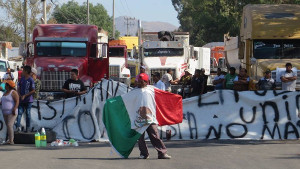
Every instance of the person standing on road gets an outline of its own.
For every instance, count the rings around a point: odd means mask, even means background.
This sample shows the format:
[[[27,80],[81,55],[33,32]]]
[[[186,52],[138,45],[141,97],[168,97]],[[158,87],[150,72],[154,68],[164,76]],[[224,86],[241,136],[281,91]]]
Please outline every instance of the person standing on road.
[[[273,78],[271,78],[271,72],[268,68],[265,72],[265,76],[260,79],[257,84],[257,89],[260,90],[274,90],[275,88],[275,82]]]
[[[5,87],[6,91],[3,95],[1,99],[2,107],[2,111],[6,126],[7,126],[8,139],[6,143],[7,144],[14,144],[14,135],[13,126],[16,118],[17,118],[19,102],[19,96],[17,92],[15,90],[15,83],[11,80],[7,80],[5,84]]]
[[[192,91],[191,92],[191,96],[197,96],[201,95],[201,93],[203,90],[203,82],[202,82],[200,77],[201,71],[200,69],[196,69],[195,72],[195,73],[192,79],[191,84]]]
[[[218,68],[217,71],[217,76],[214,78],[213,85],[215,85],[215,90],[218,90],[223,89],[223,82],[225,77],[224,76],[221,71],[221,68]]]
[[[223,84],[223,88],[226,89],[228,89],[232,90],[233,88],[234,83],[233,83],[236,76],[237,76],[235,72],[237,70],[233,67],[230,67],[229,72],[225,77]]]
[[[162,90],[166,91],[165,90],[165,85],[160,79],[160,73],[159,72],[155,72],[152,76],[153,76],[153,82],[154,80],[153,86],[154,86],[159,89]]]
[[[172,78],[173,73],[172,69],[168,69],[166,75],[165,73],[162,77],[162,81],[165,85],[166,91],[171,92],[171,84],[173,85],[178,84],[179,79],[173,80],[173,76]]]
[[[18,84],[18,88],[17,90],[19,95],[20,101],[20,103],[18,109],[17,123],[16,124],[17,130],[18,132],[21,131],[20,124],[22,115],[26,110],[26,128],[25,132],[28,132],[29,127],[30,129],[31,117],[31,110],[33,99],[33,95],[35,92],[35,86],[34,81],[30,75],[31,73],[31,67],[29,66],[24,66],[22,73],[22,77],[19,83]]]
[[[24,67],[22,65],[21,67],[18,71],[18,82],[20,82],[22,76],[22,72]]]
[[[206,69],[202,68],[200,70],[200,80],[202,84],[202,87],[200,95],[201,93],[201,95],[207,93],[207,89],[208,91],[207,86],[208,77],[209,76],[205,75],[205,70]]]
[[[281,74],[281,78],[280,78],[282,82],[282,90],[293,91],[295,91],[296,85],[297,76],[297,72],[293,72],[292,69],[292,64],[290,63],[286,63],[286,71]]]
[[[14,77],[12,73],[11,74],[11,69],[9,68],[7,68],[7,72],[5,74],[4,73],[3,80],[14,80]]]
[[[39,93],[41,86],[41,82],[37,77],[37,70],[34,68],[32,68],[32,72],[31,75],[33,79],[35,84],[35,88],[34,99],[38,100],[39,98]]]
[[[250,79],[248,75],[247,74],[247,70],[245,68],[241,68],[238,75],[236,76],[234,80],[234,84],[233,89],[237,91],[247,91],[249,88],[249,83]]]
[[[145,73],[146,69],[146,67],[142,65],[140,67],[140,73],[136,76],[135,81],[134,87],[135,86],[136,88],[138,81],[139,76],[141,73]],[[150,84],[150,82],[147,83]]]
[[[87,91],[86,87],[85,87],[83,82],[78,78],[78,70],[76,69],[72,69],[70,74],[71,78],[67,80],[66,81],[63,86],[62,89],[62,91],[66,94],[66,98],[68,98],[78,96],[86,93]]]
[[[157,150],[158,154],[158,159],[171,159],[171,155],[170,157],[167,153],[167,150],[163,142],[160,138],[159,133],[157,128],[157,124],[153,123],[149,125],[149,126],[146,130],[148,134],[150,140],[154,148]],[[149,154],[148,150],[144,137],[145,133],[143,133],[139,139],[138,142],[140,153],[140,159],[147,159],[149,158]],[[139,81],[138,79],[137,87],[141,89],[147,87],[147,86],[149,79],[148,75],[144,73],[141,73],[139,76]]]

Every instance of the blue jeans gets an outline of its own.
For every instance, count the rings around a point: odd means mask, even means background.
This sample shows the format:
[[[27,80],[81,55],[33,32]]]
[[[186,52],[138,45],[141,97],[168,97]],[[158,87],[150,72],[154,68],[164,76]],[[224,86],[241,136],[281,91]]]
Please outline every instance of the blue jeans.
[[[20,123],[21,121],[22,115],[24,112],[25,110],[26,112],[26,129],[29,129],[31,120],[31,111],[32,103],[30,102],[26,103],[20,103],[18,109],[18,113],[16,127],[20,127]]]

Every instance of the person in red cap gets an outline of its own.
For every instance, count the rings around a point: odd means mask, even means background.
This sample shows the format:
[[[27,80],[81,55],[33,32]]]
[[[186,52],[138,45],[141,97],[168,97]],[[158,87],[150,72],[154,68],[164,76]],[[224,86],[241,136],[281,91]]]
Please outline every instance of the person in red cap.
[[[14,144],[14,135],[13,126],[16,119],[17,118],[19,101],[19,96],[17,92],[15,90],[15,83],[11,80],[7,80],[5,84],[5,87],[6,91],[3,95],[1,99],[2,107],[2,111],[6,126],[7,126],[8,139],[6,143],[4,144]]]
[[[144,73],[144,74],[148,75],[145,73],[146,67],[142,65],[141,67],[140,65],[140,72],[136,77],[134,86],[137,86],[138,81],[140,74]],[[150,84],[149,80],[148,79],[148,84]]]
[[[171,159],[171,155],[170,157],[167,153],[167,150],[163,142],[160,138],[159,133],[157,128],[157,124],[153,123],[151,124],[150,124],[146,131],[147,131],[149,138],[154,148],[157,150],[158,154],[158,159]],[[139,139],[138,142],[140,153],[140,159],[147,159],[149,158],[149,154],[148,150],[144,137],[145,133],[143,133]],[[147,74],[143,73],[142,72],[139,76],[138,80],[137,87],[141,89],[147,87],[148,81],[149,81],[149,77]]]

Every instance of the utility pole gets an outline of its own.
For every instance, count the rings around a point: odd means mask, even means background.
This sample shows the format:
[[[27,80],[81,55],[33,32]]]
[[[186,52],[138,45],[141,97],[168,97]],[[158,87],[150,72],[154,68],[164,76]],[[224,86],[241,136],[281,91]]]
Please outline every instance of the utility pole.
[[[113,0],[113,16],[112,14],[113,20],[113,39],[115,39],[115,11],[114,13],[115,5],[115,0]]]
[[[46,11],[46,0],[41,0],[43,3],[43,14],[44,24],[47,24],[47,20]]]
[[[142,29],[141,20],[138,20],[138,59],[139,59],[141,64],[143,64],[142,59],[142,53],[141,55],[142,51],[142,46],[141,48],[142,44],[141,41],[142,43]]]
[[[87,23],[89,26],[89,0],[87,0]]]
[[[133,20],[134,22],[135,18],[128,17],[124,17],[124,18],[126,21],[125,25],[127,25],[127,35],[125,36],[129,36],[129,26],[133,26],[135,24],[130,22],[129,21]]]
[[[24,35],[25,47],[26,49],[27,44],[27,40],[28,42],[27,37],[27,0],[24,0]]]

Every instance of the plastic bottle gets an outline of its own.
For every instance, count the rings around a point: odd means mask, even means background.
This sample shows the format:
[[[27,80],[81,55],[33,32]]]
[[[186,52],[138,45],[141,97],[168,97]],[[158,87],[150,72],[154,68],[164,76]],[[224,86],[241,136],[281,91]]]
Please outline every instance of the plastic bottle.
[[[42,128],[40,137],[42,138],[40,139],[41,141],[40,140],[41,146],[42,147],[46,147],[47,145],[46,133],[44,128]]]
[[[40,147],[41,146],[40,141],[41,140],[40,137],[40,133],[37,131],[35,134],[35,145],[36,147]]]

